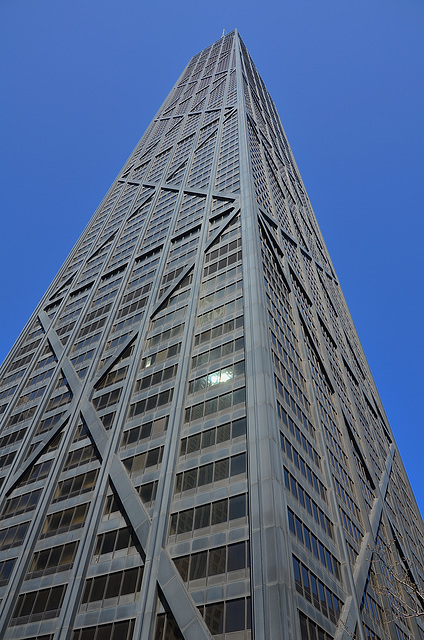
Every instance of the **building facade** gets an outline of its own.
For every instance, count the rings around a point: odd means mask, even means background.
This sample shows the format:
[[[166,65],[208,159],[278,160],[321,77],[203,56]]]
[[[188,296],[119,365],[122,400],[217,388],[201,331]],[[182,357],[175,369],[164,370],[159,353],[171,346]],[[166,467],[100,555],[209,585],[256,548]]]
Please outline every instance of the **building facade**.
[[[299,640],[424,638],[422,520],[327,251],[273,102],[236,30],[192,58],[48,290],[0,370],[0,637],[5,639],[76,640],[207,640]]]

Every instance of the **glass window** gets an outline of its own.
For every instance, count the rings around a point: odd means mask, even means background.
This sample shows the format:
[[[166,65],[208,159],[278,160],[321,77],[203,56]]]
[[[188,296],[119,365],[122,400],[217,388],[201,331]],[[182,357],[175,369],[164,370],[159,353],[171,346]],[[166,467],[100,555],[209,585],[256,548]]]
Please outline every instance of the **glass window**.
[[[210,520],[211,508],[211,504],[207,504],[196,508],[196,514],[194,526],[195,529],[203,528],[209,526]]]
[[[139,572],[139,568],[135,568],[130,570],[125,571],[122,584],[121,595],[132,594],[136,592],[137,588],[137,576]]]
[[[236,600],[228,601],[226,604],[226,615],[225,632],[232,632],[241,630],[245,629],[245,599],[238,599]]]
[[[104,597],[107,599],[113,598],[117,598],[119,594],[122,576],[122,572],[117,572],[119,573],[114,573],[109,575],[107,586]]]
[[[206,624],[213,636],[215,635],[223,633],[224,613],[224,603],[218,603],[214,604],[205,606],[205,613],[204,615]]]
[[[241,495],[230,498],[230,520],[235,519],[246,516],[246,494]]]
[[[221,574],[225,572],[226,547],[219,548],[210,550],[209,554],[209,558],[208,575],[216,575]]]
[[[190,570],[190,580],[194,580],[206,577],[207,555],[207,551],[198,553],[191,556]]]
[[[245,551],[246,543],[244,542],[235,544],[228,546],[228,571],[234,571],[245,568],[246,564],[245,555]]]
[[[204,466],[199,468],[199,481],[198,479],[199,486],[201,486],[212,482],[213,466],[212,462],[211,464],[207,465]]]
[[[233,476],[245,473],[246,469],[246,452],[236,456],[231,457],[231,476]]]
[[[189,510],[182,512],[179,514],[177,534],[184,533],[192,530],[193,522],[193,509],[189,509]]]
[[[227,521],[228,504],[228,500],[223,500],[213,503],[212,508],[212,525],[221,523]]]

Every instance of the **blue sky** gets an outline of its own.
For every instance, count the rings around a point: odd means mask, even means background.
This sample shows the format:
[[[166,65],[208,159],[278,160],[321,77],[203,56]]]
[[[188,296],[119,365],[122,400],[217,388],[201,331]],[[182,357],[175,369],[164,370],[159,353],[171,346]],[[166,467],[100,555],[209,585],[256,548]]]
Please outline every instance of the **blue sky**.
[[[424,514],[423,452],[424,436],[422,412],[424,345],[422,328],[424,255],[422,244],[423,230],[424,64],[424,6],[421,0],[282,0],[257,3],[238,0],[156,2],[98,0],[65,2],[58,0],[0,0],[1,131],[0,136],[1,216],[0,252],[1,300],[0,362],[5,357],[38,302],[132,150],[191,56],[220,37],[223,29],[238,28],[276,104],[333,261],[421,509]]]

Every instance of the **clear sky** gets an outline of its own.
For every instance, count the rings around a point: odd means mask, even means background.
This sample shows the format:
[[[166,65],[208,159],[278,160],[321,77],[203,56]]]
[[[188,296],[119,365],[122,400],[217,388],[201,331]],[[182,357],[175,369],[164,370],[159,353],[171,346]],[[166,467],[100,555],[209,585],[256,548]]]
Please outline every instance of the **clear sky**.
[[[424,514],[424,435],[422,410],[424,374],[423,301],[424,254],[423,250],[424,48],[424,3],[420,0],[275,0],[256,2],[244,0],[185,1],[93,0],[0,0],[1,130],[0,136],[1,216],[0,249],[0,362],[5,356],[117,174],[192,55],[219,38],[224,27],[227,32],[237,27],[275,102],[328,247],[417,498]]]

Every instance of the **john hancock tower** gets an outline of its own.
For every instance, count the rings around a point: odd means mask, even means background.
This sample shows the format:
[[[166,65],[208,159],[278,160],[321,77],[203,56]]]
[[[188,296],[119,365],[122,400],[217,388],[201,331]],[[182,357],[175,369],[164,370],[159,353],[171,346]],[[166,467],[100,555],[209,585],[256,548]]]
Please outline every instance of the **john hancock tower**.
[[[192,58],[24,329],[0,371],[0,637],[9,640],[211,640],[402,640],[424,638],[423,523],[329,256],[274,105],[237,31],[233,31]]]

